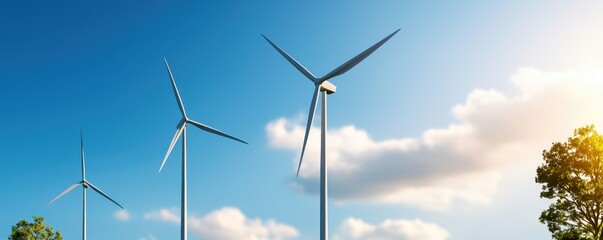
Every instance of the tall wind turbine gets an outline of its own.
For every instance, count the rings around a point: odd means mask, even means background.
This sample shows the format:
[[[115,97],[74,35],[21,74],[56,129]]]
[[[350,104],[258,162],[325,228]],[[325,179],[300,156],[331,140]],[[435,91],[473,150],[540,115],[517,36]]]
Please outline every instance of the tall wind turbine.
[[[121,205],[112,199],[106,194],[87,180],[85,176],[85,163],[84,152],[83,135],[80,131],[81,139],[81,153],[82,175],[82,180],[72,185],[64,191],[49,202],[48,205],[60,198],[80,185],[83,187],[83,212],[82,235],[82,240],[86,240],[86,191],[88,187],[89,187],[98,193],[117,205],[118,206],[123,209]]]
[[[263,37],[288,61],[298,70],[310,80],[311,80],[315,87],[310,107],[301,154],[297,171],[298,176],[303,158],[308,137],[312,123],[318,98],[318,93],[321,92],[322,98],[321,125],[321,147],[320,180],[320,240],[328,240],[328,207],[327,203],[328,197],[328,188],[327,183],[328,181],[326,155],[327,141],[326,137],[327,121],[327,95],[335,93],[336,87],[327,80],[345,73],[363,60],[371,54],[397,33],[401,29],[398,29],[380,41],[322,77],[316,77],[308,70],[292,57],[262,34]]]
[[[188,118],[173,76],[166,59],[164,58],[165,63],[171,82],[172,86],[182,117],[177,126],[177,130],[173,138],[159,170],[160,173],[180,135],[182,135],[182,175],[181,198],[181,240],[187,240],[187,188],[186,165],[186,128],[189,123],[195,126],[202,130],[218,135],[243,143],[248,144],[247,142],[227,134],[221,131]]]

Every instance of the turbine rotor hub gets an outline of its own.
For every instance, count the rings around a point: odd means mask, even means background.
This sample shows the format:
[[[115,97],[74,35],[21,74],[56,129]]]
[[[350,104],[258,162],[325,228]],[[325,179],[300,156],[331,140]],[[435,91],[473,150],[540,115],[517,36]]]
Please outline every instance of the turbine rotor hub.
[[[190,121],[186,116],[182,118],[176,127],[178,129],[190,122]]]

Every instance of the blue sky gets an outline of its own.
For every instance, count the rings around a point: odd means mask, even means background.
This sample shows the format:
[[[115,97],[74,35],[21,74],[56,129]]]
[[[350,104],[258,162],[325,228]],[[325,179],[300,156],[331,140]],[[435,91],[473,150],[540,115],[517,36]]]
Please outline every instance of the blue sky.
[[[603,33],[599,26],[603,3],[594,1],[439,1],[421,2],[399,1],[231,1],[59,2],[31,1],[5,3],[0,10],[1,42],[0,134],[2,161],[0,236],[8,236],[13,223],[39,214],[68,239],[80,238],[81,190],[74,191],[48,207],[47,202],[80,178],[79,131],[83,129],[87,161],[87,178],[127,208],[123,218],[116,217],[118,208],[95,193],[88,194],[88,239],[177,239],[180,227],[170,219],[179,212],[180,144],[175,148],[162,173],[157,172],[180,118],[162,58],[168,58],[189,117],[249,141],[248,146],[190,128],[188,132],[189,206],[191,239],[316,239],[318,235],[318,199],[314,164],[318,156],[311,146],[300,178],[294,178],[301,140],[300,132],[312,94],[312,85],[259,35],[263,33],[318,76],[326,73],[400,27],[402,31],[355,68],[332,81],[339,91],[328,99],[332,165],[330,231],[333,239],[484,239],[546,239],[550,235],[537,218],[548,202],[538,199],[539,186],[534,183],[535,167],[541,162],[540,151],[570,136],[574,128],[603,121],[596,104],[603,102],[600,88]]]

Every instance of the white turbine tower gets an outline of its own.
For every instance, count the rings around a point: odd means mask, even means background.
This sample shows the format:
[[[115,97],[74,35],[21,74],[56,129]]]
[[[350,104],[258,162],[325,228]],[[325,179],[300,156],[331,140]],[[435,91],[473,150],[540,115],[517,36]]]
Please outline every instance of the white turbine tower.
[[[330,72],[322,77],[317,78],[308,70],[292,57],[267,38],[266,36],[262,35],[272,46],[298,70],[309,79],[311,80],[315,87],[310,107],[299,163],[297,171],[297,176],[301,166],[309,133],[312,123],[319,91],[322,93],[321,131],[321,152],[320,175],[320,240],[328,240],[328,189],[327,184],[328,180],[327,169],[327,158],[326,153],[327,145],[326,141],[327,119],[327,95],[335,93],[336,89],[334,85],[327,81],[332,78],[345,73],[367,57],[397,33],[401,29],[398,29],[383,39]]]
[[[186,151],[186,130],[187,124],[191,124],[205,131],[231,139],[243,143],[248,144],[247,142],[227,134],[221,131],[188,118],[173,76],[166,59],[164,59],[178,105],[182,115],[182,118],[177,126],[177,130],[161,165],[159,171],[160,173],[180,135],[182,135],[182,175],[181,198],[181,240],[187,240],[187,198]]]
[[[64,191],[49,202],[48,205],[60,198],[80,185],[83,187],[83,208],[82,239],[86,240],[86,191],[88,187],[89,187],[98,193],[117,205],[118,206],[123,209],[121,205],[112,199],[106,194],[87,180],[85,176],[85,161],[84,154],[83,135],[80,131],[81,139],[81,153],[82,175],[82,180],[72,185]]]

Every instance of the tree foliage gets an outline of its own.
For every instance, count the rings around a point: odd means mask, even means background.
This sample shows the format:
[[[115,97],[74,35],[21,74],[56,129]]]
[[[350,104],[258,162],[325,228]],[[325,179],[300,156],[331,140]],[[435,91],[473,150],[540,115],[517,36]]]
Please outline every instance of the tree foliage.
[[[25,220],[21,220],[14,226],[12,226],[12,230],[11,234],[8,238],[8,240],[64,240],[59,231],[54,232],[54,229],[44,224],[44,218],[37,216],[33,216],[34,222],[30,223]]]
[[[573,137],[568,138],[568,142],[560,143],[554,143],[548,151],[544,150],[542,155],[545,162],[537,168],[536,182],[542,184],[542,190],[539,197],[555,200],[540,216],[540,222],[546,224],[554,239],[561,240],[603,240],[603,157],[603,137],[590,125],[575,130]]]

